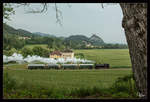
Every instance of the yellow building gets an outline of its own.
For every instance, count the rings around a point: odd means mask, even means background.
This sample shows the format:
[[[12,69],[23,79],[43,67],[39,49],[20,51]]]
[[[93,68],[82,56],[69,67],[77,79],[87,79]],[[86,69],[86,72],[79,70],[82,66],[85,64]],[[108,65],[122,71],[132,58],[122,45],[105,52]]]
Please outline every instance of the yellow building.
[[[62,53],[59,51],[55,51],[50,54],[50,58],[55,58],[56,59],[61,57]]]
[[[69,49],[65,50],[61,52],[59,51],[55,51],[50,54],[50,58],[56,58],[54,59],[61,58],[65,58],[63,59],[70,58],[74,58],[74,52],[71,50],[67,50]]]
[[[68,58],[74,58],[74,52],[71,50],[67,50],[69,49],[62,51],[62,56],[61,57],[65,59]]]

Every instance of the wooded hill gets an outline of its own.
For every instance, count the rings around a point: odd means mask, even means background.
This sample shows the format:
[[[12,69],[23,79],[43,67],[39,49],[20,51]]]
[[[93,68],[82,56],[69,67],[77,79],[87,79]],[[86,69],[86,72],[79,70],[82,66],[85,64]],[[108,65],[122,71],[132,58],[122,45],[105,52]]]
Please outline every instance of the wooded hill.
[[[23,47],[27,44],[47,44],[48,46],[48,48],[57,49],[71,48],[74,49],[81,49],[98,48],[127,48],[127,45],[123,44],[106,44],[103,40],[103,39],[96,35],[95,34],[90,37],[89,38],[83,35],[74,35],[67,37],[56,37],[55,35],[42,33],[40,32],[32,33],[29,31],[22,29],[16,29],[4,23],[3,24],[3,49],[8,50],[12,48],[19,49]]]

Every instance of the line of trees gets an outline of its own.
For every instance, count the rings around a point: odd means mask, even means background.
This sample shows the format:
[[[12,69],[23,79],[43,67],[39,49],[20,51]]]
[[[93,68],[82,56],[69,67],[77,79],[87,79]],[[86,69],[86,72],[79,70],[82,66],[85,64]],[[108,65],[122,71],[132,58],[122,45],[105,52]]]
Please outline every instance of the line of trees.
[[[25,45],[29,45],[32,44],[30,45],[37,44],[44,44],[48,45],[48,48],[51,49],[55,49],[60,50],[65,48],[65,45],[63,45],[62,40],[58,38],[44,37],[31,37],[31,39],[24,39],[26,40],[22,39],[19,39],[20,36],[10,34],[6,34],[6,32],[3,37],[3,50],[12,50],[10,49],[15,48],[17,50],[22,49]]]
[[[19,50],[17,50],[14,48],[13,48],[9,50],[3,50],[3,54],[9,56],[10,56],[15,53],[18,53],[23,55],[23,57],[27,57],[28,55],[32,55],[30,56],[35,55],[43,57],[49,57],[49,55],[51,51],[50,49],[45,48],[38,46],[36,46],[32,48],[33,49],[26,47],[25,47]]]

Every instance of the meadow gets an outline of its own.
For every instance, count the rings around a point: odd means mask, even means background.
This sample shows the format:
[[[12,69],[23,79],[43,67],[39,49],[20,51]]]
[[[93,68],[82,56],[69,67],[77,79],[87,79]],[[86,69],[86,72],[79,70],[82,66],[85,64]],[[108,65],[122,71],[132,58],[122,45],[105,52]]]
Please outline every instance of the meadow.
[[[31,49],[36,46],[39,46],[43,48],[47,48],[47,45],[45,44],[33,44],[31,45],[26,45],[23,47],[31,48]]]
[[[90,60],[92,60],[96,62],[97,63],[102,64],[106,63],[110,64],[110,67],[113,68],[131,68],[131,63],[129,53],[129,49],[82,49],[78,50],[73,50],[75,54],[78,53],[83,53],[85,57],[85,59]],[[40,46],[44,48],[45,48],[48,46],[44,44],[37,44],[33,45],[27,45],[25,46],[32,49],[35,46]]]
[[[25,67],[22,69],[16,68],[12,68],[4,69],[4,81],[6,81],[4,85],[8,88],[4,88],[4,98],[61,98],[59,99],[66,98],[117,98],[136,98],[136,95],[132,96],[132,92],[128,92],[131,90],[130,87],[134,87],[127,82],[119,84],[119,88],[116,89],[116,85],[112,90],[111,88],[114,84],[115,82],[118,78],[131,75],[132,73],[131,69],[106,69],[94,70],[96,69],[90,70],[39,70],[29,70]],[[8,73],[11,78],[7,78],[6,73]],[[14,79],[12,81],[12,83],[10,79]],[[134,88],[131,89],[134,90]]]
[[[78,70],[53,70],[55,69],[47,70],[28,70],[27,68],[27,64],[15,64],[9,65],[5,64],[4,67],[4,71],[3,69],[4,74],[8,73],[10,77],[16,81],[12,81],[12,82],[17,84],[8,85],[8,87],[12,86],[15,88],[11,90],[11,91],[6,88],[4,88],[4,97],[7,98],[62,98],[86,98],[84,97],[91,98],[119,98],[124,97],[128,98],[130,97],[135,98],[136,96],[134,93],[132,97],[133,88],[133,86],[128,83],[129,81],[118,84],[114,89],[110,89],[114,84],[118,78],[128,76],[132,74],[130,59],[128,49],[94,49],[90,50],[74,50],[75,53],[83,53],[85,57],[85,59],[92,60],[96,61],[96,63],[106,63],[110,64],[111,69],[100,69],[98,70],[94,69],[90,70],[86,69]],[[7,80],[8,78],[5,79],[6,80],[6,84],[10,84]],[[28,45],[28,47],[32,48],[33,46]],[[42,93],[38,91],[43,90]],[[4,79],[6,76],[7,75],[4,75]],[[120,85],[119,87],[117,86]],[[131,87],[132,89],[129,88]]]
[[[96,63],[100,63],[102,64],[106,63],[110,64],[110,67],[115,68],[131,68],[131,63],[129,54],[129,50],[127,49],[93,49],[89,50],[74,50],[75,53],[83,53],[85,57],[85,59],[92,60],[96,62]]]
[[[111,86],[115,79],[116,79],[119,77],[123,77],[123,76],[131,74],[131,69],[127,69],[119,70],[121,69],[112,70],[114,69],[106,70],[26,70],[14,70],[10,69],[8,70],[4,70],[4,73],[7,72],[14,78],[15,78],[17,82],[21,82],[24,81],[32,86],[32,85],[34,86],[38,85],[51,88],[55,88],[59,89],[64,88],[64,89],[77,88],[86,87],[84,88],[90,87],[99,86],[102,88],[107,88]]]

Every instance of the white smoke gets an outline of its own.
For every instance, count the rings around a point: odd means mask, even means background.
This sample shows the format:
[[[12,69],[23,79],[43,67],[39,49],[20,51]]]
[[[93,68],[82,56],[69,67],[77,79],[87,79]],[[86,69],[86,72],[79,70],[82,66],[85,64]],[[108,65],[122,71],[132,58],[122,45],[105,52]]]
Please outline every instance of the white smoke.
[[[14,61],[20,63],[29,62],[27,63],[32,63],[36,61],[42,62],[45,63],[55,64],[58,63],[62,63],[62,64],[70,62],[73,63],[94,63],[94,61],[83,59],[77,58],[79,59],[75,58],[69,58],[65,59],[61,58],[56,59],[52,58],[44,58],[36,55],[30,56],[29,54],[26,58],[22,58],[24,57],[20,54],[15,53],[11,56],[9,56],[3,55],[3,63],[7,63],[11,61]]]

